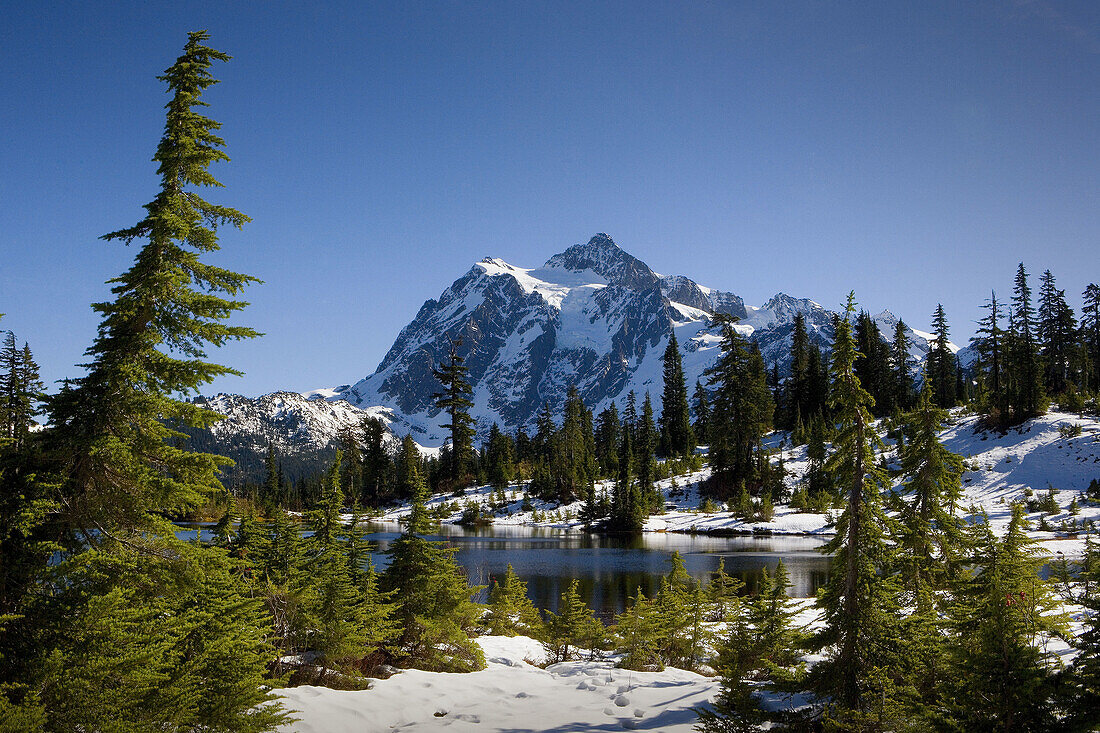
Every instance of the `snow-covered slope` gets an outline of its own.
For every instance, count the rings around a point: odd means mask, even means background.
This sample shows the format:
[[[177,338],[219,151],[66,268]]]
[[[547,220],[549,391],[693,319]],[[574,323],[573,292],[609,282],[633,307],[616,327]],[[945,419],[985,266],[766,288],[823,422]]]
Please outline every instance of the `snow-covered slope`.
[[[224,416],[207,430],[191,430],[193,447],[200,450],[210,450],[234,459],[238,465],[224,474],[230,482],[259,479],[269,444],[274,446],[291,480],[303,474],[315,474],[329,461],[342,434],[352,428],[358,427],[366,416],[378,417],[388,424],[392,419],[389,409],[377,407],[362,409],[340,400],[308,399],[301,394],[290,392],[276,392],[255,398],[222,393],[208,398],[197,398],[197,403]],[[392,446],[397,440],[390,432],[385,438]]]
[[[1030,536],[1040,541],[1042,550],[1050,555],[1082,556],[1085,536],[1079,530],[1091,522],[1100,522],[1100,504],[1087,498],[1091,481],[1100,479],[1100,418],[1056,412],[1041,416],[1004,432],[981,429],[980,418],[957,410],[939,435],[944,446],[964,457],[963,492],[958,511],[972,521],[979,521],[983,512],[995,533],[1001,535],[1011,518],[1012,502],[1044,498],[1052,487],[1060,510],[1053,514],[1030,511]],[[782,503],[776,504],[774,517],[767,521],[745,521],[721,506],[708,513],[699,511],[704,500],[699,487],[711,476],[709,466],[700,471],[656,482],[655,486],[663,493],[668,512],[648,517],[644,531],[799,534],[828,535],[835,531],[828,515],[802,512]],[[492,517],[495,525],[528,525],[580,529],[580,501],[565,506],[534,499],[532,509],[524,510],[520,486],[513,486],[506,494],[511,503]],[[765,442],[773,451],[782,448],[788,494],[793,493],[804,480],[809,466],[806,445],[790,448],[788,432],[772,433]],[[490,507],[498,496],[490,486],[467,489],[464,500]],[[409,505],[388,508],[382,519],[396,522],[409,513]],[[889,448],[884,456],[892,469],[901,468],[895,445],[883,434]],[[427,501],[434,511],[455,501],[451,494],[439,494]],[[903,476],[897,475],[892,487],[904,496]],[[462,512],[456,509],[444,522],[459,522]],[[598,485],[597,490],[612,491],[612,481]],[[536,523],[533,509],[539,511],[543,519]],[[882,420],[875,425],[883,433]],[[1044,516],[1049,529],[1040,524]]]
[[[670,667],[661,672],[638,672],[615,668],[613,661],[565,662],[543,668],[531,663],[544,661],[543,645],[527,637],[481,637],[476,640],[483,648],[488,664],[485,670],[466,674],[453,674],[406,670],[386,680],[374,680],[368,690],[350,692],[312,686],[293,687],[277,692],[289,709],[300,711],[299,721],[280,728],[287,733],[368,733],[388,731],[478,731],[482,733],[514,733],[538,730],[561,731],[643,730],[690,733],[698,719],[693,708],[704,705],[718,692],[718,679]]]
[[[716,312],[740,317],[739,329],[759,345],[768,364],[777,363],[782,373],[788,368],[794,317],[803,313],[812,341],[827,349],[832,343],[835,314],[813,301],[779,293],[761,307],[748,307],[734,294],[703,286],[682,275],[661,276],[616,245],[607,234],[597,234],[587,243],[574,245],[537,268],[521,268],[491,257],[480,261],[435,299],[428,300],[401,333],[374,373],[347,387],[309,393],[330,400],[345,400],[355,406],[388,408],[396,433],[410,432],[421,445],[440,445],[447,435],[440,425],[448,420],[433,407],[432,395],[439,390],[431,369],[447,358],[452,340],[462,339],[457,352],[464,358],[474,390],[472,411],[483,435],[494,421],[510,429],[531,424],[546,401],[557,412],[573,384],[587,404],[598,412],[615,399],[621,407],[628,392],[636,391],[639,401],[649,390],[659,411],[663,352],[674,329],[682,351],[689,388],[718,357],[718,335],[708,319]],[[922,360],[928,349],[926,335],[910,331],[915,356]],[[887,312],[876,318],[887,339],[892,336],[894,317]]]

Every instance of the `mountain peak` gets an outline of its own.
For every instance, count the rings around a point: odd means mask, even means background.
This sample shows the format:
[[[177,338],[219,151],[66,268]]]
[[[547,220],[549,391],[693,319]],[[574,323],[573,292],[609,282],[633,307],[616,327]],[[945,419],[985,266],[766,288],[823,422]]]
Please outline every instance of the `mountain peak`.
[[[591,270],[606,279],[610,284],[623,286],[635,290],[645,290],[653,287],[658,281],[657,275],[643,262],[621,249],[607,233],[598,233],[585,244],[576,244],[546,261],[544,268],[557,268],[574,271]]]

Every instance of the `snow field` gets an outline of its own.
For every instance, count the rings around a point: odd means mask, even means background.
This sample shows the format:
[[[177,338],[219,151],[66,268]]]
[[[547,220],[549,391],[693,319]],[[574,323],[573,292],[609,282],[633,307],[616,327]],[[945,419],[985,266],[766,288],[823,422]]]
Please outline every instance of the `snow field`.
[[[661,672],[635,672],[615,668],[612,661],[575,661],[556,664],[544,669],[529,663],[545,659],[541,643],[526,637],[481,637],[477,641],[484,649],[488,664],[485,670],[464,674],[439,673],[407,670],[385,680],[375,680],[368,691],[338,691],[320,687],[304,686],[278,691],[289,709],[298,711],[300,720],[280,729],[286,733],[371,733],[378,731],[468,731],[512,733],[523,731],[593,731],[638,730],[690,732],[697,718],[693,708],[706,704],[718,691],[718,680],[671,667]]]
[[[1067,527],[1073,522],[1081,529],[1090,521],[1100,523],[1100,502],[1088,500],[1086,492],[1091,480],[1100,478],[1100,419],[1053,412],[1002,433],[978,430],[978,417],[956,415],[940,436],[947,448],[963,456],[966,470],[963,476],[964,495],[958,510],[975,521],[971,508],[987,513],[993,532],[1002,534],[1011,516],[1011,502],[1024,499],[1029,489],[1033,499],[1042,499],[1052,486],[1061,512],[1044,517],[1051,530],[1039,530],[1040,512],[1029,513],[1031,536],[1040,542],[1045,554],[1079,557],[1084,549],[1084,533]],[[725,510],[702,514],[699,485],[711,475],[709,469],[664,480],[656,483],[670,509],[646,520],[645,532],[718,532],[826,535],[833,533],[829,515],[803,513],[784,504],[776,504],[774,518],[768,522],[743,521]],[[510,526],[520,525],[579,530],[581,501],[560,505],[530,498],[534,510],[522,511],[523,490],[515,484],[506,489],[507,506],[492,519],[493,525]],[[494,501],[494,492],[489,486],[468,489],[464,496],[436,495],[428,503],[429,509],[456,502],[460,508],[442,521],[456,523],[465,504],[472,501],[486,507]],[[787,488],[793,492],[809,468],[805,446],[783,449]],[[408,505],[386,511],[380,519],[394,522],[409,513]],[[892,469],[900,465],[892,445],[885,456]],[[778,432],[768,438],[769,447],[776,447],[788,436]],[[611,491],[614,482],[599,482],[596,489]],[[1070,503],[1076,498],[1079,514],[1070,514]],[[1081,429],[1078,436],[1068,434],[1075,425]],[[541,521],[535,522],[534,513],[538,510]]]

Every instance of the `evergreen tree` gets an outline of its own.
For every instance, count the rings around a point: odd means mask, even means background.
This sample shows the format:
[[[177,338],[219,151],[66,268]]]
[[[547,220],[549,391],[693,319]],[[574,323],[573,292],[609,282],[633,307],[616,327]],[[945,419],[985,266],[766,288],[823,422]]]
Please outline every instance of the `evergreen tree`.
[[[462,339],[452,340],[447,362],[438,368],[433,368],[432,373],[443,387],[443,391],[432,395],[436,407],[447,412],[450,421],[440,426],[450,431],[450,457],[448,465],[448,477],[451,489],[464,488],[471,481],[470,468],[473,452],[474,420],[468,413],[473,404],[469,397],[473,391],[467,377],[469,369],[464,363],[465,359],[457,354]]]
[[[1094,283],[1090,283],[1083,294],[1084,302],[1080,327],[1082,344],[1086,355],[1085,364],[1086,377],[1085,382],[1086,388],[1095,392],[1100,390],[1100,287]]]
[[[646,516],[643,498],[637,484],[633,478],[633,467],[634,453],[631,441],[631,432],[624,429],[619,454],[619,475],[614,489],[607,528],[612,531],[623,532],[635,534],[641,532]]]
[[[498,582],[494,580],[491,584],[488,598],[489,602],[486,625],[490,634],[511,636],[524,635],[537,638],[542,635],[542,618],[527,596],[527,586],[515,573],[510,563],[503,578]]]
[[[282,498],[280,491],[279,463],[273,442],[269,442],[268,448],[265,458],[265,479],[261,489],[261,502],[269,514],[282,505]]]
[[[866,311],[860,311],[855,323],[854,334],[858,350],[861,355],[856,362],[856,374],[864,387],[872,397],[874,406],[872,412],[876,417],[890,414],[894,408],[893,395],[894,391],[890,371],[890,350],[880,333],[877,325]]]
[[[0,430],[16,451],[24,449],[35,417],[41,412],[40,406],[45,397],[44,388],[39,375],[39,368],[28,345],[24,343],[23,349],[17,349],[15,335],[8,330],[4,345],[0,352],[0,415]]]
[[[54,556],[62,550],[50,528],[49,518],[60,509],[48,486],[36,479],[36,472],[41,465],[38,439],[29,430],[29,420],[37,411],[40,394],[36,369],[23,371],[23,365],[34,363],[28,351],[21,356],[12,356],[6,373],[0,403],[0,449],[0,731],[6,722],[10,730],[31,730],[45,727],[46,716],[36,692],[30,685],[36,681],[33,672],[39,650],[33,631],[34,621],[26,618],[28,602],[41,592],[41,582]]]
[[[160,164],[161,192],[146,206],[147,216],[135,226],[103,236],[108,240],[147,240],[128,271],[113,281],[114,301],[93,306],[103,317],[95,343],[89,349],[88,373],[54,399],[51,406],[58,454],[65,459],[67,505],[83,526],[144,530],[131,541],[141,545],[149,527],[170,533],[170,527],[155,518],[150,509],[182,509],[221,491],[216,472],[230,461],[215,455],[191,452],[175,444],[185,436],[171,426],[206,427],[218,416],[198,405],[174,398],[238,370],[203,361],[205,347],[259,335],[252,329],[220,322],[246,304],[218,296],[221,292],[232,296],[257,279],[200,262],[200,254],[217,250],[217,225],[242,226],[249,218],[234,209],[206,202],[192,188],[220,185],[206,169],[213,162],[228,159],[215,132],[220,124],[196,112],[202,92],[216,81],[208,71],[213,62],[228,60],[228,55],[204,46],[205,32],[193,32],[179,60],[161,76],[174,96],[167,106],[166,130],[153,159]]]
[[[792,677],[786,668],[797,663],[796,647],[800,637],[791,626],[791,610],[787,593],[790,578],[781,560],[773,577],[765,567],[759,593],[749,605],[748,612],[734,618],[719,649],[718,668],[721,679],[721,691],[710,709],[700,709],[697,729],[705,733],[724,733],[757,731],[766,722],[779,716],[765,712],[754,692],[775,690]]]
[[[395,494],[398,499],[411,499],[420,485],[423,479],[421,475],[421,455],[419,449],[409,433],[402,440],[401,446],[395,457]]]
[[[177,548],[188,567],[189,577],[183,580],[172,564],[131,553],[88,549],[66,567],[66,578],[73,585],[50,600],[52,611],[63,611],[45,627],[39,642],[51,651],[43,657],[39,687],[44,708],[48,711],[46,730],[214,730],[257,731],[272,730],[287,718],[270,704],[258,705],[268,697],[262,690],[266,664],[272,657],[266,636],[270,630],[259,600],[246,596],[239,580],[219,552],[181,542]]]
[[[822,354],[821,349],[815,346],[809,350],[809,379],[807,405],[806,409],[802,412],[804,421],[815,415],[819,415],[823,418],[827,417],[827,411],[830,389],[830,367],[828,357]]]
[[[363,419],[361,430],[364,441],[362,475],[362,500],[368,506],[376,507],[381,505],[386,497],[387,485],[391,478],[391,461],[386,446],[387,429],[384,422],[380,418],[368,416]]]
[[[787,380],[784,401],[787,408],[784,427],[794,428],[796,416],[801,415],[804,421],[812,414],[811,395],[811,382],[814,376],[810,360],[812,350],[805,324],[805,315],[801,312],[797,312],[794,319],[792,336],[790,376]]]
[[[931,342],[926,368],[927,379],[931,381],[933,398],[937,406],[947,409],[956,405],[956,387],[955,358],[949,347],[949,331],[945,313],[942,304],[938,304],[933,316],[933,330],[936,338]]]
[[[899,319],[895,326],[894,334],[890,349],[893,378],[893,387],[892,391],[893,405],[898,409],[907,410],[912,406],[913,398],[913,381],[911,376],[912,360],[909,351],[911,345],[906,324]]]
[[[557,498],[563,503],[568,503],[578,496],[582,496],[595,480],[598,468],[596,460],[591,416],[575,387],[571,385],[564,408],[564,415],[559,437],[559,465],[556,471],[560,476]]]
[[[1052,655],[1037,641],[1064,631],[1064,618],[1053,612],[1057,604],[1039,573],[1042,562],[1035,549],[1035,542],[1026,536],[1026,523],[1021,505],[1016,505],[1004,538],[998,542],[985,527],[981,544],[980,569],[957,591],[951,614],[954,627],[951,680],[955,689],[951,697],[954,721],[958,729],[1008,731],[1049,729],[1054,723]]]
[[[1044,371],[1044,387],[1047,394],[1056,395],[1064,393],[1070,381],[1070,373],[1077,333],[1076,320],[1065,299],[1065,293],[1057,288],[1053,274],[1047,269],[1041,277],[1036,324],[1036,336]]]
[[[179,426],[207,427],[217,415],[180,397],[237,370],[205,361],[207,347],[258,335],[251,329],[222,322],[246,304],[233,298],[254,278],[204,263],[199,257],[217,249],[217,228],[222,225],[241,226],[249,219],[238,211],[203,200],[195,188],[219,185],[207,169],[212,162],[227,159],[216,122],[198,113],[203,91],[215,82],[209,67],[230,57],[205,45],[206,32],[191,32],[182,55],[161,77],[170,92],[164,133],[155,155],[162,186],[137,225],[104,236],[109,240],[146,240],[128,271],[112,281],[114,300],[92,306],[102,317],[85,376],[66,385],[52,401],[49,445],[63,507],[58,526],[71,528],[67,552],[51,570],[53,595],[39,594],[33,612],[42,651],[40,689],[54,691],[43,697],[50,730],[97,729],[109,723],[117,729],[207,729],[268,730],[284,719],[261,684],[270,653],[270,626],[258,612],[259,602],[247,598],[224,553],[179,541],[162,513],[192,508],[223,492],[217,472],[229,459],[187,450]]]
[[[1037,341],[1035,334],[1035,314],[1031,299],[1031,290],[1027,280],[1028,274],[1021,262],[1016,275],[1007,335],[1006,364],[1007,389],[1012,421],[1018,422],[1040,414],[1044,399],[1042,388],[1042,373]]]
[[[341,488],[348,504],[357,508],[362,492],[362,455],[360,449],[360,433],[357,426],[346,426],[340,430],[338,437],[338,445],[342,455],[342,461],[339,468]]]
[[[938,438],[948,414],[933,404],[930,384],[926,378],[916,408],[906,419],[904,441],[899,448],[905,488],[910,494],[908,501],[900,503],[897,545],[902,551],[899,561],[903,582],[915,600],[923,589],[942,591],[955,576],[965,558],[964,532],[961,520],[955,516],[955,508],[962,495],[961,478],[963,471],[962,457],[945,448]]]
[[[599,416],[595,433],[595,448],[600,474],[605,477],[617,477],[619,468],[618,455],[621,429],[617,407],[614,401]]]
[[[709,432],[709,423],[710,407],[708,393],[701,383],[697,380],[693,396],[695,421],[693,425],[694,433],[699,439],[706,440]]]
[[[291,520],[285,510],[276,511],[268,532],[263,555],[259,564],[259,570],[265,582],[264,599],[273,624],[277,651],[275,667],[276,674],[282,674],[282,657],[308,649],[307,635],[313,626],[308,619],[309,610],[315,606],[311,596],[312,588],[306,569],[305,549],[297,526]]]
[[[891,552],[884,533],[890,522],[882,508],[881,493],[890,483],[875,459],[875,450],[884,448],[872,426],[869,410],[872,398],[862,387],[853,367],[858,357],[849,321],[855,307],[854,294],[849,294],[845,318],[839,319],[832,359],[833,389],[831,403],[837,414],[837,432],[826,467],[847,494],[846,507],[836,523],[836,535],[822,550],[831,554],[829,581],[818,601],[824,612],[825,628],[818,636],[817,644],[830,646],[830,656],[813,668],[813,677],[818,695],[833,700],[828,716],[856,724],[873,712],[873,679],[890,663],[884,654],[885,641],[895,633],[896,593],[889,580],[879,576],[878,569],[888,562]]]
[[[644,399],[642,415],[636,431],[636,441],[634,445],[634,462],[637,478],[637,487],[643,515],[643,519],[659,507],[660,498],[654,486],[655,467],[654,462],[654,452],[657,442],[656,429],[653,418],[654,414],[650,396],[647,391]]]
[[[720,315],[715,318],[722,328],[722,355],[706,373],[714,389],[708,439],[712,476],[708,489],[712,495],[724,500],[732,495],[736,487],[752,484],[758,479],[754,452],[760,449],[762,437],[769,428],[773,409],[771,397],[765,383],[764,366],[758,350],[750,350],[733,325],[736,320]]]
[[[675,334],[672,330],[663,358],[663,388],[659,423],[660,437],[660,454],[665,457],[690,455],[694,450],[695,437],[691,422],[686,383],[682,366],[682,361]]]
[[[629,599],[629,605],[625,611],[617,617],[614,630],[618,649],[626,654],[619,664],[623,668],[640,671],[660,671],[665,667],[656,641],[663,634],[662,621],[659,617],[654,603],[638,588],[635,595]]]
[[[454,551],[442,543],[428,540],[421,535],[432,526],[423,503],[427,497],[427,487],[418,473],[418,485],[413,497],[412,509],[403,534],[392,542],[387,551],[391,563],[381,575],[379,584],[383,591],[391,594],[395,606],[394,619],[398,626],[397,651],[405,664],[432,671],[464,672],[484,668],[485,660],[481,649],[468,635],[481,615],[481,608],[470,599],[481,588],[471,588],[453,558]]]
[[[1079,579],[1086,588],[1080,603],[1092,612],[1086,623],[1085,629],[1074,642],[1078,654],[1064,677],[1064,686],[1059,690],[1063,711],[1066,717],[1063,723],[1064,729],[1078,731],[1095,730],[1100,724],[1100,593],[1096,583],[1100,580],[1100,552],[1092,542],[1090,533],[1087,537],[1085,554]]]
[[[491,427],[484,453],[486,457],[487,472],[490,485],[495,489],[502,490],[511,483],[515,469],[515,458],[512,438],[501,431],[498,425],[494,422]]]
[[[578,580],[573,579],[567,588],[561,595],[557,613],[547,611],[546,632],[547,638],[544,644],[554,662],[566,661],[577,658],[581,650],[585,648],[592,650],[601,646],[604,633],[603,626],[580,597]]]
[[[985,408],[990,414],[994,414],[1000,419],[1007,415],[1008,408],[1003,369],[1004,361],[1004,333],[1000,326],[1001,312],[1000,305],[993,290],[990,300],[982,306],[989,313],[979,320],[976,333],[970,343],[979,353],[980,369],[983,373],[985,393]]]
[[[705,587],[707,601],[711,614],[710,621],[723,621],[737,616],[741,607],[740,599],[738,594],[745,584],[739,579],[725,573],[724,558],[720,558],[718,567]]]

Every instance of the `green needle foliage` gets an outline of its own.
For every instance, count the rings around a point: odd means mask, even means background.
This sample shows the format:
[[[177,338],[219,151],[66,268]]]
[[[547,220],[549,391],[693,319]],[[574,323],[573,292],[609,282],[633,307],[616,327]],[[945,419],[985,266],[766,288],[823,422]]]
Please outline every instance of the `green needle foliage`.
[[[503,578],[498,582],[493,582],[489,592],[489,612],[485,622],[490,634],[511,636],[522,635],[538,638],[543,634],[543,623],[538,611],[527,596],[527,586],[515,573],[510,563]]]
[[[181,427],[209,426],[218,416],[182,399],[213,379],[237,371],[206,361],[205,348],[257,335],[252,329],[223,323],[246,303],[233,298],[254,278],[203,263],[199,256],[218,249],[216,232],[221,225],[241,226],[248,218],[236,210],[204,201],[195,189],[220,185],[207,170],[212,162],[227,160],[216,122],[197,112],[203,91],[216,82],[209,67],[230,57],[205,45],[206,32],[191,32],[181,57],[161,76],[170,94],[163,137],[154,156],[162,184],[138,225],[104,236],[105,240],[144,241],[130,269],[112,281],[114,300],[92,306],[102,317],[85,376],[70,383],[50,402],[51,426],[44,437],[49,474],[44,483],[57,495],[60,512],[48,526],[64,550],[23,599],[22,634],[33,641],[35,653],[20,662],[45,713],[45,730],[269,730],[287,720],[263,685],[273,651],[261,601],[251,597],[251,544],[261,538],[249,527],[233,541],[237,556],[177,540],[165,515],[191,508],[224,491],[217,474],[228,458],[188,451]]]
[[[896,500],[899,510],[897,543],[902,550],[898,560],[905,588],[915,598],[922,588],[942,591],[957,574],[966,552],[964,525],[955,514],[955,508],[962,495],[961,478],[963,471],[963,458],[945,448],[938,437],[947,416],[946,412],[934,404],[928,378],[925,380],[916,408],[908,417],[905,427],[905,440],[899,449],[904,477],[904,488],[911,493],[907,501]]]
[[[545,647],[550,654],[552,662],[561,662],[577,658],[581,649],[595,650],[602,645],[605,634],[603,624],[596,618],[580,596],[578,580],[573,579],[561,596],[557,614],[547,611]]]
[[[219,416],[180,398],[216,378],[240,372],[205,360],[207,347],[260,335],[249,327],[227,325],[224,321],[247,304],[233,298],[255,278],[201,262],[200,255],[218,250],[217,228],[226,224],[239,228],[250,219],[239,211],[203,200],[195,189],[221,185],[207,169],[213,162],[229,160],[216,133],[220,124],[198,112],[203,91],[216,82],[209,69],[215,61],[228,61],[229,55],[205,46],[206,32],[191,32],[183,54],[160,78],[171,93],[163,135],[154,158],[162,186],[137,225],[103,236],[106,240],[145,241],[130,270],[112,281],[114,300],[92,306],[102,317],[97,338],[88,350],[88,374],[68,386],[52,403],[56,454],[62,458],[67,513],[74,527],[126,532],[128,542],[142,544],[149,530],[171,531],[154,513],[187,509],[221,491],[217,470],[231,462],[217,455],[191,452],[182,446],[184,435],[172,426],[207,427]]]
[[[424,506],[427,490],[422,477],[416,473],[417,487],[413,499],[413,507],[404,533],[392,543],[387,552],[391,562],[380,578],[381,589],[390,594],[395,605],[394,619],[398,627],[397,644],[402,663],[426,670],[460,672],[477,670],[485,666],[484,653],[469,636],[482,613],[482,608],[470,598],[484,587],[470,587],[463,572],[454,561],[454,551],[440,542],[430,541],[420,535],[432,526]]]
[[[955,633],[951,650],[952,666],[950,680],[954,689],[948,704],[961,730],[1013,731],[1050,729],[1054,722],[1052,717],[1056,658],[1039,642],[1065,632],[1065,617],[1056,611],[1058,604],[1039,571],[1043,563],[1035,547],[1036,542],[1027,537],[1023,508],[1017,504],[1003,539],[998,541],[985,527],[979,547],[981,571],[960,586],[950,611]]]
[[[836,524],[836,535],[822,550],[833,554],[828,585],[818,600],[824,611],[825,629],[818,635],[817,645],[829,648],[829,658],[814,667],[815,686],[819,696],[830,700],[831,716],[856,720],[868,713],[875,691],[870,684],[877,669],[888,665],[886,640],[894,637],[896,590],[891,580],[878,574],[891,561],[892,551],[885,534],[890,522],[882,506],[881,492],[889,487],[889,480],[875,458],[875,450],[884,448],[874,428],[869,410],[873,400],[861,385],[854,368],[858,354],[849,321],[855,312],[854,292],[848,298],[846,315],[839,319],[831,365],[833,382],[830,405],[836,412],[837,431],[826,469],[847,494],[846,505]]]

